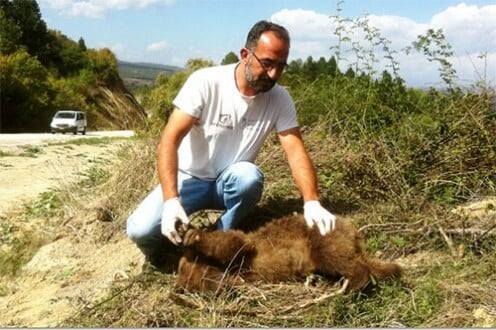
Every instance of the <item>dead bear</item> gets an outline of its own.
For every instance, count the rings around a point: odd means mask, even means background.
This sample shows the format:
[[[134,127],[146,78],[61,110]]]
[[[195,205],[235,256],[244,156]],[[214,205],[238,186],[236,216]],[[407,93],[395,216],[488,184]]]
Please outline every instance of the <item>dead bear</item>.
[[[344,277],[347,281],[346,292],[355,292],[365,287],[372,276],[378,280],[400,276],[402,272],[401,266],[395,263],[386,262],[365,253],[363,249],[364,235],[348,220],[338,217],[335,229],[326,235],[321,235],[316,227],[309,228],[303,217],[298,215],[285,217],[268,223],[255,231],[246,233],[239,230],[216,231],[204,231],[190,227],[182,232],[185,251],[179,262],[178,275],[176,289],[191,291],[216,291],[223,287],[239,285],[249,282],[260,281],[273,283],[304,278],[312,274],[318,274],[330,278]]]

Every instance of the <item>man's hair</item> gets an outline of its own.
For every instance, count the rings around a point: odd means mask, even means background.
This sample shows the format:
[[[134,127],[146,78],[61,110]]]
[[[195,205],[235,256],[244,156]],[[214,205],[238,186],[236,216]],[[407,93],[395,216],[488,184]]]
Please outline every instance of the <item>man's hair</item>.
[[[253,25],[248,34],[246,42],[245,47],[249,49],[252,49],[256,47],[261,36],[264,32],[271,31],[275,33],[278,38],[283,40],[287,43],[289,48],[290,42],[290,38],[287,29],[282,26],[265,20],[261,20]]]

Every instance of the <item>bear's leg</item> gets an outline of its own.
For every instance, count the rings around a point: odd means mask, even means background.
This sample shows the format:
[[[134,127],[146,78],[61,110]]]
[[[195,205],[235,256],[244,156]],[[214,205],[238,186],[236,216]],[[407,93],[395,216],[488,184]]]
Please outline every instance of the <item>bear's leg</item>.
[[[209,264],[207,259],[187,252],[181,259],[179,264],[178,275],[175,290],[180,291],[184,290],[191,291],[204,291],[217,292],[218,290],[227,286],[239,285],[244,283],[242,278],[234,274],[230,274],[228,270],[214,266],[216,265]]]
[[[322,264],[318,265],[318,272],[325,276],[331,277],[335,278],[338,274],[348,280],[348,285],[345,292],[355,292],[361,289],[366,286],[370,279],[370,274],[368,266],[359,257],[354,259],[341,259],[335,263],[323,265]]]
[[[369,283],[370,279],[370,274],[368,266],[363,262],[361,257],[349,262],[349,267],[343,270],[343,275],[349,282],[346,292],[356,292],[362,289]]]
[[[369,281],[370,274],[368,265],[363,261],[363,254],[358,240],[349,237],[345,235],[337,235],[342,233],[316,238],[312,247],[312,258],[314,261],[318,272],[325,276],[330,277],[342,276],[349,281],[347,292],[357,291],[364,287]]]

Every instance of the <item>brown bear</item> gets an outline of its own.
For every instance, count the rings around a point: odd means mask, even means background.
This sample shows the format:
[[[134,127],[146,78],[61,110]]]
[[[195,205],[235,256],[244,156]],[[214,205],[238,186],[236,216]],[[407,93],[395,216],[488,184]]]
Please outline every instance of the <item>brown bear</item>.
[[[344,277],[347,281],[346,292],[356,292],[366,286],[372,276],[378,280],[401,275],[402,269],[398,264],[382,261],[365,253],[363,249],[364,235],[348,220],[338,217],[335,229],[325,235],[321,235],[316,227],[309,228],[302,216],[289,216],[269,222],[255,231],[246,233],[239,230],[216,231],[204,231],[190,227],[182,232],[185,251],[179,262],[177,285],[177,290],[200,291],[216,291],[225,286],[232,286],[255,281],[276,282],[300,279],[316,273],[328,278]]]

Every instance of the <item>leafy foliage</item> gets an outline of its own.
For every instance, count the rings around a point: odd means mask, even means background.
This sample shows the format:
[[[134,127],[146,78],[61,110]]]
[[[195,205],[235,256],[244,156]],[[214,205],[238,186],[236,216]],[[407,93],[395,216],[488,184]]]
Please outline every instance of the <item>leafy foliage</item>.
[[[159,134],[163,126],[173,109],[173,100],[188,77],[193,71],[206,67],[214,65],[213,62],[200,59],[190,59],[187,64],[185,69],[177,72],[170,76],[165,74],[161,74],[157,77],[154,88],[145,94],[143,100],[142,104],[151,114],[149,128],[152,133]]]
[[[425,35],[419,35],[416,41],[412,42],[412,46],[406,48],[406,52],[408,53],[413,49],[424,54],[430,62],[434,61],[440,63],[440,76],[449,87],[450,91],[454,91],[454,87],[453,85],[457,76],[456,71],[449,60],[453,53],[451,49],[451,45],[447,43],[442,28],[436,31],[429,28]]]
[[[239,60],[238,56],[233,52],[229,52],[224,58],[221,62],[222,65],[232,64],[233,63],[237,63]]]
[[[0,73],[2,89],[0,131],[5,132],[40,131],[45,130],[53,113],[58,109],[72,107],[87,111],[90,118],[95,110],[88,101],[91,95],[91,89],[96,85],[114,85],[121,84],[115,55],[108,49],[97,50],[87,49],[83,37],[76,42],[57,31],[49,30],[42,19],[36,0],[0,0]]]
[[[16,51],[25,48],[28,53],[36,57],[45,65],[48,63],[51,54],[51,50],[49,46],[50,42],[50,37],[45,22],[41,19],[41,15],[38,4],[32,0],[15,0],[11,1],[5,0],[0,1],[0,22],[2,27],[0,31],[2,31],[0,40],[8,46],[1,46],[2,53],[8,54]]]
[[[21,129],[23,128],[32,129],[36,128],[38,122],[42,122],[46,124],[50,115],[48,111],[52,105],[51,99],[54,92],[48,81],[49,74],[45,67],[35,58],[31,56],[24,50],[20,50],[8,55],[0,54],[0,85],[2,86],[1,109],[2,107],[1,120],[2,126],[7,125],[12,129]]]

